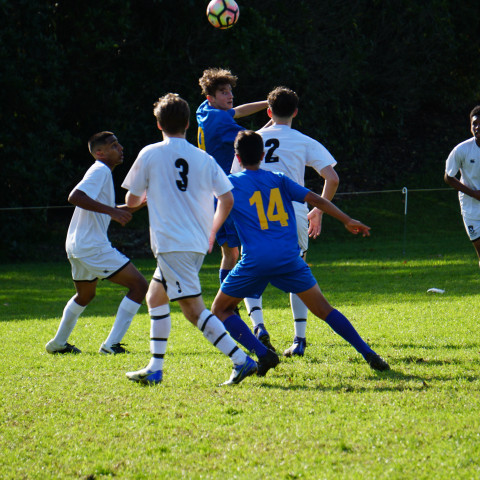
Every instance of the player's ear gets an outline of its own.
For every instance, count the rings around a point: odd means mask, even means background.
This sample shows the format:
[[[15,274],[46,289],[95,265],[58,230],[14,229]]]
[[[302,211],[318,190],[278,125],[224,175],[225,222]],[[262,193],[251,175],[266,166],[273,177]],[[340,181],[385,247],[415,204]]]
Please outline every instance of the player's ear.
[[[93,157],[97,159],[104,159],[104,153],[103,149],[99,147],[93,153]]]
[[[240,166],[244,167],[243,166],[240,156],[237,154],[235,154],[235,156],[238,161],[240,165]]]
[[[159,130],[162,130],[162,128],[158,120],[157,121],[157,126]]]
[[[267,115],[270,117],[268,118],[272,118],[272,111],[269,106],[267,109]]]
[[[297,116],[298,112],[298,108],[296,108],[292,116],[292,118],[295,118]]]

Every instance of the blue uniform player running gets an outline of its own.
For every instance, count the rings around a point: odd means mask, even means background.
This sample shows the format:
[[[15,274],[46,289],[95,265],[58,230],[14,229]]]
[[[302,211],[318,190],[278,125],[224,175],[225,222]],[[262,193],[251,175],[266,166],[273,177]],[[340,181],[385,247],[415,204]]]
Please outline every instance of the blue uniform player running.
[[[211,68],[204,71],[199,83],[206,99],[198,108],[196,114],[198,126],[198,146],[214,157],[216,161],[227,175],[230,173],[234,156],[233,144],[238,132],[245,129],[236,122],[236,119],[251,115],[267,108],[267,100],[240,105],[233,108],[233,95],[232,88],[236,86],[237,77],[228,70],[217,68]],[[221,284],[238,260],[240,241],[233,221],[229,216],[218,232],[216,237],[217,243],[221,246],[222,258],[219,273],[219,279]],[[245,303],[248,314],[255,325],[263,324],[262,302],[261,298],[257,299],[245,298]],[[262,331],[256,331],[257,338],[269,348],[273,349],[267,331],[265,335],[261,335]]]
[[[235,144],[235,151],[238,159],[245,171],[229,176],[233,185],[234,204],[231,215],[234,219],[242,244],[242,255],[241,259],[222,284],[212,306],[212,312],[222,321],[232,337],[248,349],[252,349],[248,342],[241,342],[245,334],[238,328],[234,309],[244,296],[259,298],[269,283],[286,292],[296,293],[314,315],[324,320],[338,334],[351,344],[364,358],[371,368],[381,371],[390,369],[389,364],[369,347],[345,316],[331,306],[323,295],[309,267],[300,257],[296,230],[295,217],[292,201],[307,202],[342,222],[351,233],[368,236],[370,228],[358,221],[351,218],[326,199],[301,186],[280,173],[264,171],[259,166],[264,154],[262,137],[253,131],[243,131],[238,134]]]

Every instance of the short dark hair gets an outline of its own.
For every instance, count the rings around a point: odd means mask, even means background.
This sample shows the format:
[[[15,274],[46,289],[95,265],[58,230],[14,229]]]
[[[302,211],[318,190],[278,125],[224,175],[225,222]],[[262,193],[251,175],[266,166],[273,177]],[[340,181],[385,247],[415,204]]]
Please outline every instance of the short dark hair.
[[[284,119],[293,115],[298,106],[299,100],[298,95],[292,90],[286,87],[281,86],[276,88],[270,92],[267,99],[269,107],[274,115]]]
[[[214,96],[219,87],[223,85],[230,85],[232,88],[236,86],[237,78],[236,76],[232,74],[230,70],[218,68],[209,68],[203,72],[202,76],[199,80],[199,84],[202,90],[202,94],[206,96],[210,95]]]
[[[102,131],[91,136],[89,140],[88,141],[88,146],[89,152],[93,155],[97,148],[102,146],[106,144],[108,139],[116,134],[112,133],[114,132],[106,131]]]
[[[186,132],[190,116],[190,109],[188,103],[177,94],[169,93],[159,99],[154,105],[154,110],[153,112],[160,126],[165,133],[173,135]]]
[[[471,122],[473,117],[475,116],[479,116],[480,114],[480,105],[476,105],[478,106],[474,107],[470,113],[470,122]]]
[[[241,163],[245,166],[253,166],[259,164],[262,159],[262,155],[264,151],[263,139],[259,134],[251,130],[243,130],[238,133],[234,143],[235,153],[241,158]]]

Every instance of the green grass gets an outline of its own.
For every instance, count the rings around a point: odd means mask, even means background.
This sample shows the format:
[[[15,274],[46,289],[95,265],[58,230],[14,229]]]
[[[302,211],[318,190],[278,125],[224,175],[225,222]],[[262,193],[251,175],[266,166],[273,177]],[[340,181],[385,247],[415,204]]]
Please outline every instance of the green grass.
[[[306,356],[285,360],[264,378],[250,377],[232,389],[216,386],[230,375],[231,364],[182,317],[176,304],[172,305],[172,331],[166,358],[164,383],[154,387],[142,387],[127,381],[124,372],[145,366],[148,361],[149,317],[142,306],[125,339],[131,354],[106,358],[96,353],[111,326],[118,303],[124,294],[121,288],[103,281],[94,300],[84,313],[70,339],[84,352],[77,356],[49,356],[44,350],[45,343],[55,334],[63,306],[73,293],[68,262],[1,265],[0,270],[0,374],[2,389],[0,404],[0,478],[5,479],[346,479],[480,479],[480,382],[478,309],[479,271],[475,255],[460,225],[430,230],[408,224],[408,243],[403,243],[403,223],[394,218],[390,226],[382,224],[370,239],[350,238],[327,223],[324,239],[312,242],[308,260],[328,300],[346,315],[371,346],[389,361],[393,371],[378,374],[370,369],[359,355],[321,321],[309,317]],[[287,296],[269,287],[264,296],[264,315],[275,346],[282,350],[290,345],[293,329]],[[217,289],[218,252],[207,257],[201,274],[206,303],[210,306]],[[149,279],[154,267],[152,259],[134,262]],[[446,289],[443,295],[426,293],[432,287]]]

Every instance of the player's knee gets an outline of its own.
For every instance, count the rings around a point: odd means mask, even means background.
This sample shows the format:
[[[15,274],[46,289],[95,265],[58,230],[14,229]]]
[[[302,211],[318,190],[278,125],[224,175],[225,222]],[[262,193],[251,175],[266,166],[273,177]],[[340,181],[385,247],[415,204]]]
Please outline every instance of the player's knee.
[[[74,300],[78,305],[84,306],[88,305],[93,299],[96,295],[95,291],[91,292],[84,292],[78,293],[78,291]]]

